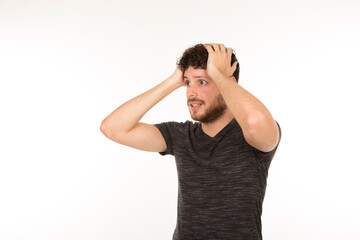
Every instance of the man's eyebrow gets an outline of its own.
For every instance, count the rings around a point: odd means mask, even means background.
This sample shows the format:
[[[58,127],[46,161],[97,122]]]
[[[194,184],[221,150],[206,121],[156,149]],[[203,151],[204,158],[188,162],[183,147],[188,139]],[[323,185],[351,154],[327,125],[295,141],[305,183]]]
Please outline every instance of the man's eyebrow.
[[[206,76],[198,75],[196,76],[192,76],[195,78],[208,78]],[[184,78],[188,79],[187,75],[186,77],[185,75]]]

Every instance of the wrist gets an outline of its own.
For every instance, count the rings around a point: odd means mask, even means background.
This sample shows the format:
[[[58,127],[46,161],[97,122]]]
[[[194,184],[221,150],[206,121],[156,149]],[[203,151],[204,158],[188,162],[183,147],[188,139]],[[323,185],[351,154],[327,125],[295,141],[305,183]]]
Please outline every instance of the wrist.
[[[175,80],[171,77],[168,78],[163,81],[164,86],[165,86],[171,90],[172,91],[173,91],[181,87],[181,86],[185,86],[183,85],[185,84],[181,83],[174,81]]]
[[[217,85],[222,83],[225,82],[231,81],[232,77],[231,79],[231,76],[224,75],[224,74],[219,73],[217,74],[213,74],[211,77],[211,78]]]

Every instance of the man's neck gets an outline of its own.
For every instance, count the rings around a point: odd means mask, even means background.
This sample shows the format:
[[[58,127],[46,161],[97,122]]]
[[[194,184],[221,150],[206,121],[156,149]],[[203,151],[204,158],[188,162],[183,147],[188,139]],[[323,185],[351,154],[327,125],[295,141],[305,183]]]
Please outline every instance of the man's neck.
[[[223,129],[234,117],[232,113],[227,109],[222,116],[217,119],[213,122],[209,123],[201,123],[201,125],[203,132],[207,134],[208,136],[213,137]]]

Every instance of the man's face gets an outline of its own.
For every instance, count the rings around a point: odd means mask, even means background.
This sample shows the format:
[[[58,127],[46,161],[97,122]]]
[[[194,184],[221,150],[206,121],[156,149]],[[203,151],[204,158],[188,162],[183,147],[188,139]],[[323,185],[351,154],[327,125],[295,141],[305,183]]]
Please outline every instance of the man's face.
[[[184,79],[187,85],[187,100],[188,106],[192,119],[204,123],[210,123],[222,116],[225,111],[227,107],[224,100],[213,81],[208,75],[206,70],[202,69],[195,69],[191,66],[185,70],[184,75]]]

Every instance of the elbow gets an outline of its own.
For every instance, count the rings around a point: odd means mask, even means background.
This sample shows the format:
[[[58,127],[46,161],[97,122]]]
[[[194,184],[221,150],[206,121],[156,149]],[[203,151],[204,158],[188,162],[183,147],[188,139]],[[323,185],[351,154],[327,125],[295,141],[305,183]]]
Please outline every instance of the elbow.
[[[119,141],[125,137],[126,137],[126,133],[125,135],[124,132],[115,125],[110,122],[106,119],[104,119],[101,124],[100,127],[100,131],[108,138],[115,141]]]
[[[106,119],[104,119],[101,124],[100,127],[100,131],[106,136],[108,136],[108,128]]]
[[[251,135],[256,134],[257,131],[262,128],[263,125],[265,121],[266,123],[266,118],[261,112],[258,112],[254,113],[246,119],[246,128],[247,132],[251,134]]]
[[[254,136],[267,131],[270,129],[276,128],[277,130],[277,126],[274,120],[270,114],[265,114],[261,112],[256,112],[250,115],[246,120],[246,130],[248,134]]]

